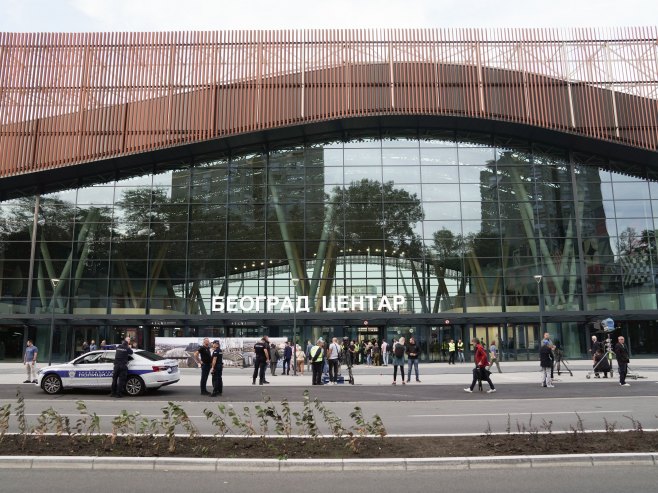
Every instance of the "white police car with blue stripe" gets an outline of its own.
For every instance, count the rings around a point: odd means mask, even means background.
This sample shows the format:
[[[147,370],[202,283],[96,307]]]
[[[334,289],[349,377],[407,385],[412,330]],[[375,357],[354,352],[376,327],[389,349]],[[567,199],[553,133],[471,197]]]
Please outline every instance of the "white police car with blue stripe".
[[[115,352],[113,345],[111,350],[107,348],[86,353],[67,363],[45,367],[39,370],[37,383],[47,394],[55,394],[65,389],[74,388],[111,389]],[[155,389],[178,382],[180,378],[180,373],[177,361],[164,358],[152,352],[136,349],[130,357],[125,393],[131,396],[136,396],[142,394],[148,389]]]

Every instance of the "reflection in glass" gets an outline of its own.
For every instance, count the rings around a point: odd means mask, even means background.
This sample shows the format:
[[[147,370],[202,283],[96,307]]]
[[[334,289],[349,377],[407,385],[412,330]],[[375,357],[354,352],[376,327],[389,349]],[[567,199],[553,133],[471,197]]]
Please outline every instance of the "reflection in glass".
[[[370,135],[344,142],[290,146],[268,152],[216,157],[153,172],[144,170],[118,180],[59,191],[38,197],[36,231],[32,231],[37,196],[0,203],[0,248],[1,313],[45,313],[52,295],[49,278],[64,279],[54,296],[58,313],[105,314],[210,314],[212,296],[290,296],[290,278],[300,279],[297,295],[309,296],[312,311],[322,311],[321,297],[399,294],[406,298],[402,313],[537,311],[540,305],[533,276],[541,272],[545,311],[593,309],[654,309],[657,254],[654,223],[658,186],[643,176],[619,173],[620,165],[581,156],[566,160],[567,152],[489,135],[444,133],[433,135],[387,135],[384,140]],[[36,240],[32,288],[28,289],[32,237]]]

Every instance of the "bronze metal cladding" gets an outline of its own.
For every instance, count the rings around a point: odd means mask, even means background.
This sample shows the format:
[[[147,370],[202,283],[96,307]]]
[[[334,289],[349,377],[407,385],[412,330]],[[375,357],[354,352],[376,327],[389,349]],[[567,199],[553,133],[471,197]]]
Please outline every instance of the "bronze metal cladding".
[[[658,145],[658,51],[656,27],[602,30],[586,29],[563,30],[328,30],[135,33],[0,33],[0,178],[272,128],[367,115],[447,115],[508,121],[591,137],[655,151]]]

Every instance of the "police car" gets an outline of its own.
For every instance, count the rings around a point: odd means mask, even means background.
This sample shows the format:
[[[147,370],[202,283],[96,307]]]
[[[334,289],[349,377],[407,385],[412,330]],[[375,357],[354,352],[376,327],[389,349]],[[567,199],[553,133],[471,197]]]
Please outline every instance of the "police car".
[[[104,388],[111,389],[115,353],[115,349],[106,349],[89,352],[82,355],[67,363],[45,367],[39,370],[37,383],[47,394],[56,394],[64,389],[75,388],[90,388],[95,389]],[[148,389],[155,389],[178,382],[180,378],[180,374],[178,364],[175,360],[167,359],[148,351],[136,349],[130,357],[125,393],[131,396],[136,396],[142,394]]]

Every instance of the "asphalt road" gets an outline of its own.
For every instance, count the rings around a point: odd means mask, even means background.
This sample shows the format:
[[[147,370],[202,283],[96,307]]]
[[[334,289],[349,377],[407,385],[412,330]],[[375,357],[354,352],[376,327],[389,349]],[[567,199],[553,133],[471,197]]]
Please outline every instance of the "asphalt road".
[[[135,471],[82,471],[35,469],[31,470],[9,469],[2,471],[2,493],[23,493],[27,491],[42,491],[46,484],[49,492],[86,493],[92,490],[97,493],[124,491],[139,493],[181,492],[194,490],[207,491],[219,491],[223,493],[269,491],[273,488],[291,493],[376,491],[380,493],[397,493],[401,491],[449,491],[453,493],[471,493],[477,491],[492,493],[527,492],[540,493],[570,492],[587,493],[616,492],[633,492],[648,493],[656,490],[656,466],[609,466],[604,469],[597,467],[564,467],[557,471],[552,467],[525,469],[498,465],[476,470],[461,470],[441,469],[433,471],[370,471],[365,463],[362,471],[322,472],[320,463],[316,472],[254,473]]]
[[[602,383],[574,383],[550,389],[528,384],[507,385],[495,394],[480,393],[466,394],[461,386],[433,386],[411,385],[391,387],[381,386],[338,386],[310,387],[311,399],[317,398],[340,417],[345,427],[354,423],[348,415],[359,405],[368,420],[376,413],[380,416],[389,434],[449,434],[520,431],[538,430],[566,431],[581,425],[590,430],[603,430],[606,421],[619,429],[632,429],[639,423],[644,429],[658,429],[658,384],[652,381],[640,381],[629,387],[621,387],[613,381]],[[263,403],[263,396],[269,396],[280,411],[283,398],[290,402],[293,410],[301,411],[304,387],[227,387],[224,397],[217,399],[201,396],[195,387],[169,387],[135,398],[111,399],[105,392],[79,391],[49,396],[33,385],[1,385],[0,390],[0,404],[15,403],[17,386],[25,398],[25,408],[29,423],[35,424],[40,413],[51,407],[75,421],[79,416],[75,401],[84,400],[90,411],[99,414],[103,431],[110,431],[112,419],[124,410],[152,419],[162,417],[162,410],[171,401],[183,407],[201,433],[213,434],[217,431],[204,416],[204,408],[218,412],[217,404],[231,405],[241,413],[246,405],[255,416],[254,405]],[[12,423],[11,431],[16,431],[16,424]]]

